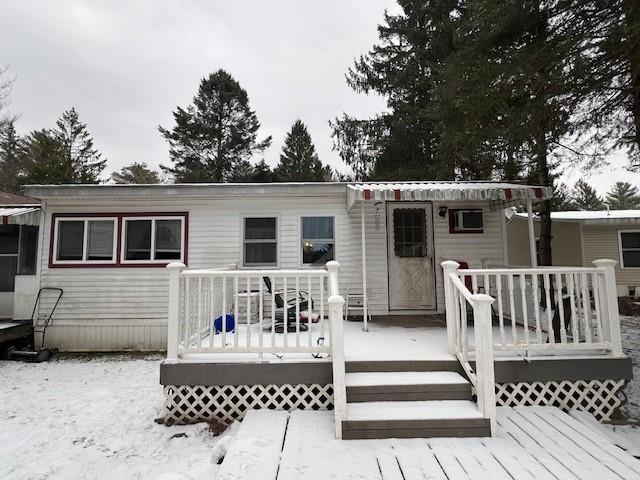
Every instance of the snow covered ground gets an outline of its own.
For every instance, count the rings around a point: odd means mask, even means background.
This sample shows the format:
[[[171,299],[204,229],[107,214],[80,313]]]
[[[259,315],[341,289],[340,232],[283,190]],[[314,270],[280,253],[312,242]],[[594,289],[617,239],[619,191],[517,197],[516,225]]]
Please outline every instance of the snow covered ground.
[[[621,316],[621,325],[622,343],[624,351],[633,360],[633,368],[634,378],[626,387],[625,391],[628,399],[628,403],[622,407],[621,412],[625,417],[640,421],[640,317]]]
[[[153,419],[161,416],[163,405],[162,389],[158,382],[160,357],[133,360],[130,356],[103,356],[89,360],[67,359],[38,364],[0,361],[0,478],[5,480],[22,479],[157,479],[167,480],[214,478],[219,466],[215,463],[218,438],[211,433],[207,424],[168,427],[154,423]],[[173,436],[183,433],[187,436]]]

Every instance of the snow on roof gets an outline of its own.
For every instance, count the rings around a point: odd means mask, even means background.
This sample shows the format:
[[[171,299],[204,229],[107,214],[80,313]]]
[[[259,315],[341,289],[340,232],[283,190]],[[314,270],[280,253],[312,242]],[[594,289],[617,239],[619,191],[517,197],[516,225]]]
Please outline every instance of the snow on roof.
[[[640,210],[599,210],[597,211],[573,211],[551,212],[552,221],[581,223],[588,224],[608,224],[631,223],[640,222]],[[518,218],[527,218],[527,213],[515,213]]]
[[[474,201],[486,201],[499,202],[507,204],[524,200],[540,201],[552,197],[552,192],[550,188],[544,187],[515,184],[492,182],[435,182],[428,182],[374,183],[348,184],[348,209],[352,208],[357,201],[407,200]]]

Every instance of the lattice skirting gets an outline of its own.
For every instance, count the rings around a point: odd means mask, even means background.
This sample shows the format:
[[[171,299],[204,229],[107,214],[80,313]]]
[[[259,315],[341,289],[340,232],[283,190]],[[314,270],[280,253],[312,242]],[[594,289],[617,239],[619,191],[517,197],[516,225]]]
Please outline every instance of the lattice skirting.
[[[298,384],[296,385],[244,385],[236,386],[230,385],[208,386],[178,386],[172,385],[164,387],[166,405],[165,424],[185,424],[215,420],[228,424],[243,417],[245,412],[250,409],[294,410],[298,409],[309,410],[331,410],[333,406],[333,385],[307,384]]]
[[[216,420],[227,424],[242,418],[247,410],[254,409],[293,410],[297,409],[314,410],[333,410],[333,385],[308,384],[295,385],[259,385],[179,386],[172,385],[164,387],[166,406],[165,424],[184,424]],[[617,408],[622,404],[624,380],[595,380],[587,381],[560,381],[496,384],[496,403],[501,406],[520,406],[541,405],[556,406],[564,410],[573,409],[587,411],[595,415],[598,420],[608,420]]]
[[[622,389],[625,385],[626,380],[593,380],[589,381],[580,380],[576,381],[558,381],[496,384],[496,400],[498,405],[505,406],[522,406],[541,405],[556,406],[564,410],[575,409],[591,412],[598,420],[609,420],[614,411],[622,404]]]

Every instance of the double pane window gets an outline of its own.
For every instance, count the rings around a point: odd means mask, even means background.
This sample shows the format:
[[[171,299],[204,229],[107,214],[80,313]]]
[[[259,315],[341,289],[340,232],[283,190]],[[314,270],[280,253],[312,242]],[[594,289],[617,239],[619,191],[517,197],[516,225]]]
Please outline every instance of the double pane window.
[[[55,261],[60,262],[115,262],[115,239],[116,223],[115,219],[57,219],[57,229]]]
[[[246,217],[244,221],[243,248],[243,262],[244,266],[277,266],[278,261],[277,246],[278,248],[277,233],[277,217]]]
[[[141,261],[153,261],[180,260],[182,256],[182,219],[168,219],[155,218],[151,219],[124,219],[124,261],[130,262]]]
[[[629,268],[640,267],[640,231],[635,231],[631,232],[620,232],[620,239],[621,261],[623,268]]]

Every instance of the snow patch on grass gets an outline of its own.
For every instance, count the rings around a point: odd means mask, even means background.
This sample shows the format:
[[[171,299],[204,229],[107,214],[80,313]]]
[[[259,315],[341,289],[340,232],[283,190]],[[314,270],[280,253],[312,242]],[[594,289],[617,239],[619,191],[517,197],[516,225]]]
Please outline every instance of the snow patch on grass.
[[[42,364],[31,364],[0,361],[0,383],[2,390],[0,405],[0,479],[65,479],[72,478],[95,479],[109,478],[136,479],[188,479],[213,478],[220,467],[216,463],[224,454],[236,427],[221,437],[215,437],[206,423],[196,425],[168,427],[154,423],[154,419],[163,416],[163,389],[159,384],[159,357],[103,356],[91,357],[69,357]]]

